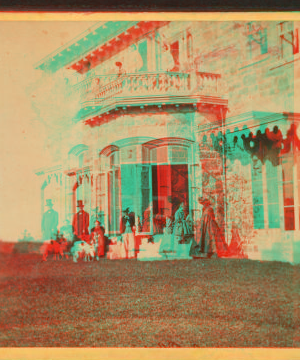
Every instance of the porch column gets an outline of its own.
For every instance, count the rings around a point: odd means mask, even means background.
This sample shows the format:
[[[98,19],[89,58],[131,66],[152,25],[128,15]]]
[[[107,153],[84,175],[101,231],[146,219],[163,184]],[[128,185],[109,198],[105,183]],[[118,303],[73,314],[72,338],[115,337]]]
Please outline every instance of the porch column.
[[[190,167],[190,196],[191,194],[190,208],[194,223],[200,218],[200,205],[198,201],[198,197],[202,196],[202,178],[201,165],[199,153],[199,146],[197,142],[191,148],[192,153],[191,156],[191,161],[192,165]]]
[[[109,198],[108,194],[109,190],[108,176],[109,172],[109,158],[103,156],[101,160],[104,164],[103,163],[105,177],[104,180],[104,193],[106,194],[105,197],[105,206],[104,210],[105,216],[105,227],[107,234],[110,230],[109,223]],[[101,165],[102,167],[102,162]],[[101,191],[102,193],[102,188]]]
[[[45,205],[45,201],[44,196],[45,198],[44,192],[45,188],[48,184],[46,179],[44,178],[46,177],[41,178],[43,179],[41,189],[41,220],[42,220],[44,212],[45,212],[45,207],[44,209]]]
[[[138,215],[141,219],[142,217],[142,171],[143,167],[142,160],[142,145],[138,145],[136,148],[136,152],[137,159],[136,157],[137,162],[136,171],[136,199],[134,199],[134,205],[136,210],[135,212],[136,220],[137,222],[137,217]]]
[[[263,196],[264,214],[264,228],[265,230],[269,229],[268,209],[268,205],[267,190],[267,180],[266,169],[266,165],[264,164],[262,164],[262,176],[263,192]]]
[[[60,178],[61,178],[60,195],[61,200],[60,203],[60,214],[61,218],[60,219],[61,225],[63,224],[66,219],[66,175],[62,172],[61,171]]]

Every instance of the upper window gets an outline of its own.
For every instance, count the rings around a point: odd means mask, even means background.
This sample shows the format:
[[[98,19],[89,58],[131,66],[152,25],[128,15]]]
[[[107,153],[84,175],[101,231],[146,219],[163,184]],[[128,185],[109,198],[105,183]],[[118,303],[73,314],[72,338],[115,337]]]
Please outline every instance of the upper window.
[[[156,163],[187,163],[188,161],[188,149],[187,147],[172,145],[168,145],[170,146],[163,146],[156,148],[152,149],[150,152],[150,161]]]
[[[267,37],[267,29],[262,27],[258,24],[254,22],[250,22],[246,24],[247,45],[248,49],[248,55],[250,59],[254,59],[258,56],[264,54],[268,52]]]
[[[295,54],[299,53],[299,46],[298,29],[294,29],[294,24],[293,22],[285,21],[287,22],[282,22],[278,24],[278,35],[279,45],[280,57],[283,58],[289,57]]]

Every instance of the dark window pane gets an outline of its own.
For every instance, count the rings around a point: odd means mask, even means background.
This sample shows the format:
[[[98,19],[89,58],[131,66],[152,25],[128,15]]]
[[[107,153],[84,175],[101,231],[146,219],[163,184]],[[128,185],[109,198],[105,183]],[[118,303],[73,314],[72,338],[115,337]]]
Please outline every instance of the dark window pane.
[[[253,206],[253,211],[254,225],[254,229],[264,229],[264,207],[262,206]]]
[[[253,197],[253,205],[262,205],[263,203],[263,198],[262,196],[260,197]]]
[[[261,164],[259,163],[257,164],[253,167],[252,168],[252,177],[253,181],[257,181],[257,180],[261,181],[262,179],[262,173]]]
[[[287,207],[289,208],[284,208],[285,226],[285,230],[295,230],[295,224],[294,211],[294,207]]]
[[[283,183],[283,192],[284,202],[284,206],[293,206],[294,204],[294,198],[293,187],[293,183]]]
[[[282,160],[282,164],[283,180],[284,182],[289,181],[293,181],[293,158],[287,158]]]

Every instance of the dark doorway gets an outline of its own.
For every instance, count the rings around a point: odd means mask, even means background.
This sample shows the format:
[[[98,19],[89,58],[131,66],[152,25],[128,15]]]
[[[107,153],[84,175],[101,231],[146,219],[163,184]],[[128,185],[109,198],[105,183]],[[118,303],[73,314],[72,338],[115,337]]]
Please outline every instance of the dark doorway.
[[[160,214],[166,216],[174,216],[174,215],[178,208],[180,203],[184,202],[189,209],[189,206],[188,165],[156,165],[152,167],[152,184],[153,216]]]

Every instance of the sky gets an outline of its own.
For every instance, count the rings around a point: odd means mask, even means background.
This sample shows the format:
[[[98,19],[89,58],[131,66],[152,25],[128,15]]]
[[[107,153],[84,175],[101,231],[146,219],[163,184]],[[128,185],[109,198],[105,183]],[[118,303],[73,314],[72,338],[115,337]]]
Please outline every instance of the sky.
[[[0,163],[0,240],[7,241],[15,241],[21,238],[25,228],[35,238],[39,238],[41,211],[40,197],[41,179],[35,174],[35,170],[46,165],[50,161],[45,150],[47,134],[45,125],[51,125],[51,119],[59,120],[57,106],[53,105],[53,90],[56,84],[53,83],[42,91],[36,92],[36,84],[40,84],[42,71],[34,69],[34,64],[96,23],[92,22],[59,22],[55,21],[39,22],[7,22],[1,21],[0,26],[0,77],[1,81],[0,90]]]

